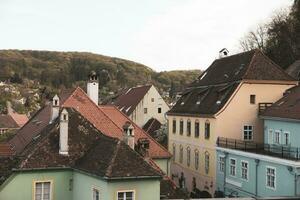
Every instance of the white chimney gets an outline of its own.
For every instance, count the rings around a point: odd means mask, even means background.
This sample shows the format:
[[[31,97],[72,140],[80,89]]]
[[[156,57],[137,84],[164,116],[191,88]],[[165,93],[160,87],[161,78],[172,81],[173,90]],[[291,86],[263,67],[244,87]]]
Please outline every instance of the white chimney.
[[[135,146],[134,132],[134,128],[132,124],[131,123],[127,121],[123,126],[123,140],[127,145],[134,150]]]
[[[52,103],[51,118],[50,123],[52,123],[59,115],[59,107],[60,103],[58,95],[56,94],[53,98]]]
[[[224,48],[220,50],[219,53],[219,58],[223,58],[228,56],[229,55],[229,51],[225,48]]]
[[[60,122],[59,129],[60,133],[59,138],[59,154],[64,155],[68,155],[68,126],[69,118],[68,113],[66,109],[63,109],[63,110],[60,115]]]
[[[98,99],[99,94],[98,91],[99,93],[99,88],[98,77],[95,71],[92,71],[89,75],[89,79],[87,85],[87,93],[89,97],[94,103],[98,105],[99,97]]]

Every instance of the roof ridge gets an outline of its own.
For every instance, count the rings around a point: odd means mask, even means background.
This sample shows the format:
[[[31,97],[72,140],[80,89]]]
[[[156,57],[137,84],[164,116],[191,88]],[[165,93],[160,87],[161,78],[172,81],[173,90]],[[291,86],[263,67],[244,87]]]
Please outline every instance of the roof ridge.
[[[113,107],[119,112],[126,118],[130,121],[131,121],[132,124],[139,128],[142,132],[148,136],[148,138],[149,138],[155,143],[158,145],[170,155],[171,155],[168,150],[159,143],[154,139],[146,132],[140,127],[136,124],[126,115],[121,111],[114,105],[109,105],[112,107]]]
[[[246,77],[247,76],[249,72],[253,62],[255,61],[253,61],[255,56],[256,56],[257,52],[257,49],[254,50],[250,50],[253,51],[254,51],[254,53],[252,57],[251,56],[251,60],[247,67],[247,69],[243,76],[241,78],[243,81],[244,77]]]
[[[121,141],[119,140],[118,140],[116,149],[115,150],[113,156],[112,156],[110,161],[109,164],[108,168],[106,169],[105,176],[110,177],[112,172],[112,166],[115,161],[115,160],[117,156],[117,154],[119,150],[121,145]]]

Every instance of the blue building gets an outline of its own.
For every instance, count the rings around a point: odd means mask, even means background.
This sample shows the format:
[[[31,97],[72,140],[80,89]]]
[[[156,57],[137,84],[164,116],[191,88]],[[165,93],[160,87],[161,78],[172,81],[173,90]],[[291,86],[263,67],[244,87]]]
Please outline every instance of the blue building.
[[[261,104],[259,108],[260,117],[264,122],[264,143],[257,143],[250,141],[244,141],[226,138],[218,138],[217,149],[217,190],[225,196],[248,197],[300,197],[300,87],[298,86],[287,91],[280,100],[273,104]]]

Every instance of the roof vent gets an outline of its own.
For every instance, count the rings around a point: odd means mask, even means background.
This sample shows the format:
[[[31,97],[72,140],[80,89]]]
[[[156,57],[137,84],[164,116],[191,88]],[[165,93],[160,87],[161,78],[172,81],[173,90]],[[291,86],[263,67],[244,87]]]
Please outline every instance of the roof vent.
[[[222,104],[221,103],[221,101],[219,100],[215,103],[218,105]]]
[[[224,48],[220,50],[219,53],[219,58],[223,58],[228,56],[229,55],[229,51],[225,48]]]

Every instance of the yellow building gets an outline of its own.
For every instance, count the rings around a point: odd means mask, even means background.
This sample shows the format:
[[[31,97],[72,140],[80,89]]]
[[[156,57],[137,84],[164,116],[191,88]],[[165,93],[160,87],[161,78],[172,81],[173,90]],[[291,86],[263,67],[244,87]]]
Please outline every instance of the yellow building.
[[[258,117],[258,112],[281,97],[285,90],[297,84],[297,82],[261,52],[257,50],[250,51],[230,56],[222,57],[214,61],[206,71],[183,92],[182,96],[171,110],[167,114],[169,129],[169,150],[173,155],[173,160],[171,166],[171,170],[172,176],[176,183],[187,188],[190,191],[196,191],[195,187],[204,194],[208,194],[213,195],[215,190],[216,158],[215,148],[218,137],[223,137],[232,138],[249,141],[263,141],[263,123]]]

